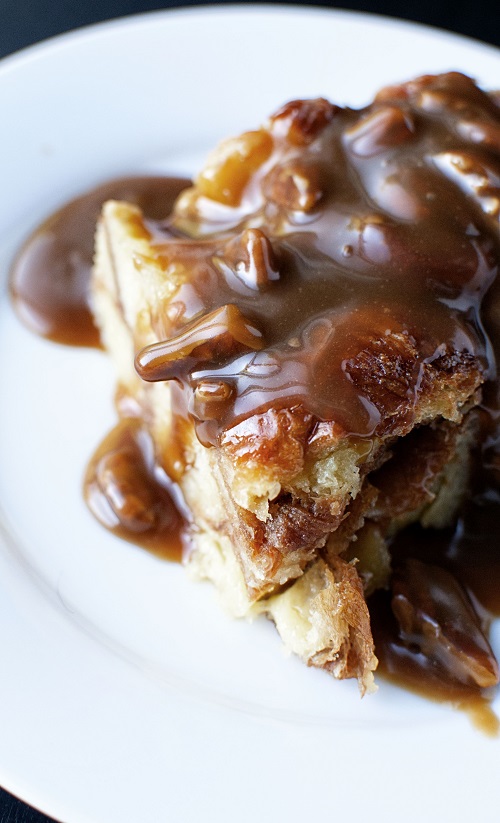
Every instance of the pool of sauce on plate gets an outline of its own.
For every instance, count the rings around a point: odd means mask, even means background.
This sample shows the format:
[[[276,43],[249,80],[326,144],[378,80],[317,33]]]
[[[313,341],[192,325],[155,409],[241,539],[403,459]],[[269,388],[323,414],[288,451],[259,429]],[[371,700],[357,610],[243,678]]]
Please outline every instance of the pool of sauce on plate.
[[[159,177],[128,177],[109,181],[76,198],[51,215],[34,231],[21,248],[14,262],[10,279],[10,293],[13,306],[23,322],[36,333],[55,342],[75,346],[100,347],[99,333],[93,321],[89,305],[89,281],[93,258],[95,229],[102,205],[107,199],[124,200],[137,204],[150,219],[159,220],[167,216],[179,192],[190,183],[184,179]]]
[[[449,89],[433,89],[416,112],[395,89],[362,116],[347,110],[325,109],[323,125],[334,124],[300,169],[285,168],[281,179],[257,181],[269,194],[254,212],[276,223],[276,238],[271,245],[266,236],[239,224],[236,207],[215,239],[208,233],[203,249],[193,250],[178,219],[164,222],[169,209],[187,181],[142,178],[113,181],[72,202],[46,221],[27,242],[14,262],[10,292],[18,313],[35,331],[53,340],[76,345],[98,345],[88,309],[88,283],[96,218],[103,199],[125,199],[140,204],[159,259],[168,267],[170,253],[193,265],[194,278],[184,295],[176,327],[164,329],[160,344],[138,358],[138,371],[147,380],[174,379],[202,398],[197,407],[191,406],[202,442],[213,443],[224,428],[274,404],[288,405],[294,395],[320,418],[350,420],[353,433],[371,435],[386,412],[384,397],[367,398],[357,383],[355,366],[346,378],[346,360],[376,333],[381,340],[387,325],[416,343],[422,362],[436,362],[443,354],[432,347],[440,339],[481,360],[492,374],[493,357],[479,317],[479,304],[496,274],[500,245],[489,210],[491,192],[455,202],[448,179],[436,175],[433,164],[423,160],[434,155],[443,165],[442,146],[466,155],[464,162],[448,169],[448,176],[462,175],[463,187],[472,186],[479,170],[486,182],[497,162],[488,150],[499,120],[494,102],[464,85],[461,105],[448,111]],[[99,448],[89,464],[84,491],[91,510],[111,531],[167,557],[181,556],[184,524],[172,501],[172,484],[155,464],[151,443],[132,409]],[[500,567],[497,528],[500,518],[498,495],[493,485],[477,493],[455,530],[434,535],[413,527],[399,536],[393,547],[395,559],[429,561],[453,572],[477,604],[485,630],[492,616],[500,614]],[[388,592],[371,598],[377,650],[384,676],[435,699],[450,701],[468,711],[485,732],[497,732],[499,723],[489,708],[487,693],[442,681],[431,664],[414,651],[402,653]],[[326,170],[320,186],[316,168],[334,152],[339,159],[335,173]],[[495,350],[498,301],[489,299],[490,333]],[[276,118],[277,130],[297,128],[292,110]],[[290,180],[296,172],[305,181],[306,209]],[[492,426],[491,472],[497,473],[498,438]],[[419,269],[426,274],[409,285],[401,274]],[[317,290],[320,280],[329,295],[318,303]],[[486,416],[493,420],[497,405],[494,397]],[[342,329],[348,350],[342,347],[336,329]],[[206,328],[199,321],[200,302],[205,312]],[[314,117],[298,127],[312,129]],[[340,395],[348,398],[344,407],[338,405]],[[171,344],[170,335],[185,336]],[[411,375],[410,388],[420,377]],[[471,155],[470,134],[476,143]],[[390,151],[383,163],[379,154]]]
[[[152,176],[135,176],[108,181],[69,202],[44,221],[25,242],[15,259],[11,270],[9,287],[12,304],[21,320],[33,331],[54,342],[80,347],[100,347],[99,333],[94,323],[89,305],[89,287],[93,258],[95,229],[103,203],[110,199],[123,200],[137,204],[149,219],[159,221],[168,216],[177,197],[191,182],[183,178]],[[182,505],[170,480],[154,462],[153,449],[148,435],[137,420],[139,412],[131,399],[123,398],[117,403],[122,419],[102,442],[89,462],[84,481],[84,496],[91,511],[103,525],[115,534],[169,560],[180,561],[185,543],[185,516],[180,512]]]

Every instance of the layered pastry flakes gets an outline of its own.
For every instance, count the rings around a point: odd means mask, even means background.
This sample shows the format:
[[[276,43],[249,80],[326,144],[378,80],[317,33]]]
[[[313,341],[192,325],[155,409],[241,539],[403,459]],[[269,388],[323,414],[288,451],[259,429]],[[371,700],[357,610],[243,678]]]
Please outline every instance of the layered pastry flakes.
[[[451,73],[381,90],[371,105],[357,112],[320,99],[290,101],[259,128],[222,143],[208,159],[193,186],[181,194],[170,218],[153,224],[134,205],[113,201],[105,203],[97,234],[91,302],[104,344],[116,363],[121,413],[138,417],[154,444],[155,459],[180,491],[189,515],[190,548],[184,559],[193,576],[213,580],[233,615],[266,614],[274,621],[285,644],[310,664],[330,671],[336,678],[357,677],[362,692],[372,690],[376,660],[366,596],[389,583],[393,537],[412,522],[443,529],[455,519],[468,487],[471,455],[479,436],[482,386],[494,376],[494,357],[480,317],[480,305],[495,276],[499,255],[500,175],[500,110],[495,100],[462,74]],[[497,682],[495,663],[483,669],[481,687]]]

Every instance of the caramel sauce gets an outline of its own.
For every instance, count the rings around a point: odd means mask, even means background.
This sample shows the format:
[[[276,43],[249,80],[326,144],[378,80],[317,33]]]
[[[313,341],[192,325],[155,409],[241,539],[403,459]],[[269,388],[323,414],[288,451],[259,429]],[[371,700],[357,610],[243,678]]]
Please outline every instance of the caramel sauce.
[[[477,728],[489,736],[498,737],[500,730],[500,721],[490,706],[495,690],[482,690],[473,685],[455,681],[444,673],[436,670],[435,661],[418,651],[418,647],[408,648],[402,644],[398,637],[398,626],[391,608],[391,594],[384,590],[379,590],[368,599],[376,650],[379,661],[377,675],[402,688],[433,701],[449,704],[466,713]]]
[[[55,342],[76,346],[100,347],[99,334],[94,324],[89,305],[89,280],[93,261],[95,228],[103,202],[110,199],[125,200],[138,204],[147,217],[159,220],[168,215],[177,196],[189,184],[188,180],[159,177],[131,177],[110,181],[69,202],[43,222],[26,241],[15,259],[10,276],[10,292],[12,303],[19,317],[31,330]]]
[[[500,488],[497,467],[491,463],[492,450],[498,444],[488,436],[495,432],[494,415],[483,411],[483,448],[476,453],[470,492],[455,525],[441,529],[422,528],[418,523],[407,527],[394,537],[390,547],[393,571],[389,589],[375,592],[368,601],[379,665],[379,674],[394,683],[429,699],[452,704],[467,713],[475,726],[491,737],[500,734],[500,721],[489,705],[496,693],[493,687],[498,676],[498,666],[487,640],[492,619],[500,616],[500,551],[498,541],[498,526],[500,522]],[[412,643],[397,618],[398,574],[409,561],[421,563],[423,571],[411,601],[417,605],[420,597],[423,614],[429,604],[453,603],[447,616],[434,619],[432,614],[426,614],[427,627]],[[454,643],[437,635],[436,625],[448,630],[461,611],[464,624],[470,619],[470,611],[476,619],[475,627],[464,629],[456,644],[455,653],[461,652],[471,661],[491,667],[492,684],[481,687],[463,672],[452,657],[443,663],[443,647],[449,653]],[[450,584],[445,580],[441,586],[435,584],[434,569],[449,575]],[[472,639],[479,629],[479,648],[473,648]],[[456,585],[462,589],[458,604],[453,589]],[[431,590],[425,605],[424,598],[426,585]]]
[[[169,214],[177,197],[190,183],[186,179],[154,176],[121,178],[109,181],[74,199],[48,218],[27,240],[16,257],[10,275],[10,292],[12,303],[20,319],[33,331],[54,342],[75,346],[100,347],[99,334],[94,324],[89,304],[89,289],[94,250],[95,229],[103,203],[109,199],[125,200],[137,204],[149,219],[160,221]],[[116,400],[121,421],[99,447],[89,464],[84,483],[84,495],[90,509],[100,522],[115,534],[166,559],[180,561],[187,539],[185,532],[186,517],[180,513],[182,504],[174,487],[163,471],[154,464],[154,452],[148,436],[134,417],[141,413],[131,397]]]
[[[318,420],[335,420],[350,435],[367,438],[411,428],[414,407],[431,369],[447,373],[459,363],[474,363],[481,376],[490,380],[486,408],[489,475],[497,473],[496,354],[500,341],[498,283],[492,288],[500,257],[499,231],[500,111],[494,98],[478,90],[469,79],[453,73],[382,91],[373,105],[358,113],[321,101],[288,104],[270,120],[269,132],[248,132],[246,149],[255,157],[245,172],[235,159],[225,162],[232,175],[218,191],[217,175],[205,175],[165,220],[185,181],[114,181],[74,201],[50,218],[28,241],[17,258],[11,277],[11,294],[18,313],[37,333],[75,345],[95,345],[95,333],[90,327],[87,292],[95,223],[101,202],[109,198],[138,202],[145,212],[144,230],[152,243],[155,261],[165,271],[178,263],[190,273],[164,316],[152,318],[158,343],[138,353],[136,368],[145,381],[174,380],[178,416],[193,420],[201,443],[216,444],[227,429],[269,408],[301,405]],[[393,542],[394,573],[392,592],[378,592],[369,599],[377,651],[383,675],[421,694],[461,706],[488,734],[498,731],[498,721],[489,708],[488,684],[498,675],[486,638],[490,616],[500,614],[500,563],[496,537],[500,514],[495,483],[480,484],[455,528],[434,533],[416,526],[404,530]],[[172,500],[173,484],[156,465],[151,441],[138,420],[127,415],[96,451],[85,478],[85,495],[90,509],[107,528],[166,557],[180,558],[184,539],[182,519]],[[395,617],[399,569],[414,561],[439,569],[424,574],[432,607],[446,592],[450,613],[459,602],[475,640],[457,630],[443,660],[443,648],[431,643],[423,654],[418,630],[410,634]],[[460,662],[462,653],[469,654],[482,685],[470,681]],[[374,349],[381,355],[387,371],[367,377]]]
[[[161,231],[148,226],[156,263],[163,271],[176,264],[190,272],[164,317],[152,321],[159,343],[139,353],[136,365],[141,378],[148,381],[175,379],[185,387],[186,413],[193,416],[200,441],[216,445],[226,430],[269,408],[300,405],[320,420],[334,420],[350,435],[368,437],[411,425],[413,408],[429,377],[449,369],[450,357],[476,363],[484,375],[493,375],[496,366],[478,309],[496,276],[499,258],[500,158],[492,142],[500,129],[500,111],[491,98],[462,75],[452,74],[409,84],[405,90],[388,90],[362,112],[335,107],[322,100],[290,104],[272,118],[266,130],[244,134],[234,155],[253,152],[257,140],[259,162],[237,198],[233,156],[199,177],[196,188],[183,197]],[[192,400],[199,382],[228,386],[216,416],[200,414]],[[223,330],[214,326],[211,344],[185,349],[185,335],[210,337],[210,323],[220,309],[236,304],[241,322]],[[368,374],[374,352],[395,364],[394,373]],[[254,341],[241,341],[244,325],[254,328]]]
[[[149,435],[137,418],[124,417],[104,439],[90,460],[84,480],[84,496],[89,508],[100,523],[117,536],[139,545],[164,559],[180,562],[187,539],[185,534],[186,520],[181,513],[179,503],[174,502],[178,497],[171,481],[155,461],[154,448]]]

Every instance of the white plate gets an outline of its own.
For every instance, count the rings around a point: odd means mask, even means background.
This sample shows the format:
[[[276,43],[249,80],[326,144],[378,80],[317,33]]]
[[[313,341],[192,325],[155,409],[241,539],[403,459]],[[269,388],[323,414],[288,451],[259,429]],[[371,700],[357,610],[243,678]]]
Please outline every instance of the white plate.
[[[86,460],[112,420],[113,369],[102,354],[65,349],[33,337],[14,319],[3,288],[0,308],[0,503],[2,511],[0,546],[0,784],[55,817],[71,823],[136,823],[140,821],[232,821],[341,819],[467,821],[477,812],[498,809],[500,744],[474,731],[464,716],[383,684],[378,694],[360,701],[354,683],[336,683],[281,653],[279,640],[270,623],[233,623],[222,614],[210,586],[190,584],[180,567],[167,564],[106,534],[86,512],[79,490]],[[289,98],[323,95],[355,106],[367,102],[377,87],[421,73],[458,68],[472,74],[487,87],[500,87],[500,54],[491,47],[429,29],[366,15],[284,7],[224,8],[150,14],[69,34],[5,60],[0,70],[1,151],[0,270],[4,287],[10,258],[20,239],[58,204],[107,177],[142,171],[192,172],[218,138],[254,126]]]

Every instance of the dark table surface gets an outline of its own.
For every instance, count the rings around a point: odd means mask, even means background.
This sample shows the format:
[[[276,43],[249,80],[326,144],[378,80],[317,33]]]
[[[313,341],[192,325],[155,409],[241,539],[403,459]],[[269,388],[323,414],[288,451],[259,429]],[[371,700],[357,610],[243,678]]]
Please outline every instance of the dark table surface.
[[[53,0],[49,3],[43,3],[39,0],[0,0],[0,58],[48,37],[85,25],[121,16],[163,8],[205,4],[201,2],[158,3],[153,0],[81,0],[77,3],[72,0]],[[436,26],[451,31],[467,35],[500,47],[500,17],[497,4],[490,0],[407,0],[403,3],[399,0],[347,0],[337,3],[339,7],[394,16]],[[0,823],[50,823],[50,819],[16,799],[0,788]],[[302,5],[333,5],[326,3],[308,3],[303,0]]]

